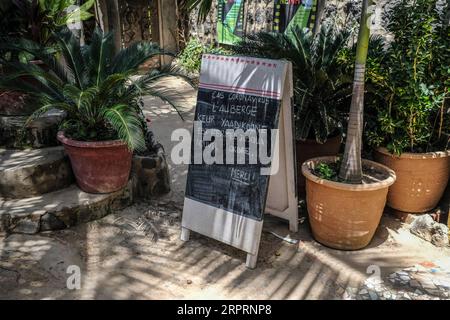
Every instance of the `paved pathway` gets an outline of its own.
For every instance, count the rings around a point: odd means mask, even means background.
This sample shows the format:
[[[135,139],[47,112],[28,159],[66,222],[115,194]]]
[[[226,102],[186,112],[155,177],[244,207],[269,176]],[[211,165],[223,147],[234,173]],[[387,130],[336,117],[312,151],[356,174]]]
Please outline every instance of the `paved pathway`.
[[[184,128],[190,131],[192,130],[196,99],[196,90],[187,84],[177,79],[165,80],[164,85],[173,88],[175,95],[175,100],[184,119],[182,120],[177,111],[168,104],[160,102],[161,100],[153,98],[146,98],[145,103],[144,112],[150,117],[151,121],[150,125],[158,141],[164,146],[167,156],[168,163],[170,171],[172,192],[166,198],[181,204],[184,197],[184,192],[186,181],[187,165],[174,165],[171,159],[170,153],[173,147],[177,142],[170,139],[173,131],[179,128]]]

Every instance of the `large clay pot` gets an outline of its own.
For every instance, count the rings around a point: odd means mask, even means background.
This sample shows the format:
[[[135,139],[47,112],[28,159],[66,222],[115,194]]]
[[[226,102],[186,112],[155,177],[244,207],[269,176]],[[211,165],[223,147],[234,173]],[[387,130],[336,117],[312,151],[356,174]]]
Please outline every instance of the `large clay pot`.
[[[386,148],[378,148],[374,153],[374,160],[383,164],[395,171],[397,176],[396,182],[389,190],[387,205],[397,210],[412,213],[419,213],[429,211],[436,207],[444,192],[448,182],[450,173],[450,151],[441,152],[419,153],[404,153],[399,156],[392,155]]]
[[[367,160],[363,160],[363,167],[378,172],[370,183],[362,184],[346,184],[323,179],[313,174],[311,170],[321,163],[336,163],[337,157],[321,157],[308,160],[302,166],[302,172],[306,178],[306,199],[309,218],[314,238],[320,243],[333,248],[345,250],[354,250],[366,247],[371,241],[379,223],[385,206],[389,186],[395,182],[395,173],[390,169],[380,164]]]
[[[308,139],[304,141],[296,141],[296,151],[297,173],[297,189],[299,197],[303,197],[306,191],[305,189],[306,181],[304,176],[302,175],[301,170],[302,165],[305,161],[316,157],[331,156],[336,156],[339,152],[342,141],[342,135],[338,135],[333,137],[328,138],[326,142],[322,144],[318,143],[315,139]]]
[[[70,159],[72,167],[78,186],[84,191],[90,193],[110,193],[122,189],[127,184],[131,168],[132,152],[129,151],[126,144],[120,140],[108,141],[89,142],[72,140],[64,136],[64,132],[58,132],[58,139],[64,146],[66,152]]]

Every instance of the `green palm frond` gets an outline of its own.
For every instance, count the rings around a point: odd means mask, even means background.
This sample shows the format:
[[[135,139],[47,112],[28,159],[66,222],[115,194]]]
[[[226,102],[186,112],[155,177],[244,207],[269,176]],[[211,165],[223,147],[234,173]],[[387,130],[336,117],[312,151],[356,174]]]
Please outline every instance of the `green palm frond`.
[[[70,105],[66,103],[62,102],[58,102],[53,100],[47,96],[42,96],[39,101],[40,105],[40,107],[31,114],[26,121],[24,127],[28,126],[30,122],[41,117],[42,116],[46,113],[54,109],[58,109],[64,111],[69,114],[73,112]]]
[[[156,43],[137,42],[122,50],[116,55],[112,62],[111,69],[110,73],[120,73],[125,72],[131,70],[137,70],[139,66],[148,60],[154,57],[158,57],[163,54],[168,54],[163,51]]]
[[[340,104],[344,105],[345,99],[351,86],[351,81],[345,81],[347,72],[340,64],[339,58],[342,51],[347,48],[347,44],[351,34],[350,30],[334,30],[331,26],[323,25],[320,33],[316,34],[299,27],[294,28],[288,33],[278,33],[262,32],[245,37],[233,50],[238,54],[252,56],[276,59],[284,59],[292,62],[293,70],[296,135],[296,139],[303,140],[314,136],[318,142],[324,142],[329,135],[342,128],[342,120],[336,121],[337,110]]]
[[[2,77],[0,81],[0,88],[7,89],[12,89],[34,95],[39,95],[43,92],[48,94],[52,94],[60,98],[61,97],[60,90],[62,84],[59,78],[37,66],[32,64],[26,64],[16,62],[4,64],[9,68],[14,70],[17,72]],[[36,83],[32,83],[29,81],[24,81],[23,78],[32,78]]]
[[[173,89],[162,86],[160,80],[167,77],[179,77],[192,84],[191,79],[187,78],[179,69],[168,65],[160,69],[154,68],[142,76],[138,67],[150,58],[157,57],[164,52],[155,43],[138,43],[114,55],[112,35],[103,33],[100,29],[96,29],[90,43],[82,47],[68,29],[54,35],[61,49],[61,56],[58,60],[40,53],[50,71],[36,65],[19,63],[7,65],[16,73],[1,78],[0,87],[23,91],[33,96],[41,107],[30,117],[30,121],[52,109],[59,109],[64,111],[66,115],[62,127],[66,134],[73,139],[87,141],[112,140],[119,139],[124,141],[131,150],[141,151],[146,147],[144,136],[146,126],[141,108],[143,96],[148,95],[157,97],[170,104],[182,117],[176,102],[176,93]],[[24,81],[24,77],[33,81]]]
[[[85,86],[87,81],[87,77],[86,72],[87,66],[83,58],[82,51],[78,40],[69,29],[63,29],[62,31],[55,35],[59,46],[63,55],[66,64],[66,68],[70,70],[71,74],[73,74],[73,82],[82,90]]]
[[[107,77],[108,73],[108,69],[110,65],[113,58],[114,47],[113,34],[109,33],[104,34],[98,26],[94,31],[91,41],[90,45],[84,54],[89,70],[89,77],[91,82],[93,82],[89,84],[99,86],[102,81]]]
[[[130,150],[141,151],[145,149],[145,141],[142,129],[141,124],[137,115],[128,105],[120,104],[108,108],[104,108],[102,114],[109,122],[118,134],[119,138],[123,141],[126,142]]]
[[[76,108],[75,112],[79,113],[81,117],[85,118],[87,122],[90,122],[91,124],[95,124],[95,109],[94,102],[100,90],[96,86],[81,90],[75,86],[69,84],[64,86],[63,91],[64,96],[66,100],[70,101],[72,106]]]
[[[191,11],[197,8],[198,8],[198,22],[205,22],[206,18],[210,12],[212,8],[212,5],[213,1],[211,0],[184,0],[183,4],[182,2],[183,7],[189,11]]]

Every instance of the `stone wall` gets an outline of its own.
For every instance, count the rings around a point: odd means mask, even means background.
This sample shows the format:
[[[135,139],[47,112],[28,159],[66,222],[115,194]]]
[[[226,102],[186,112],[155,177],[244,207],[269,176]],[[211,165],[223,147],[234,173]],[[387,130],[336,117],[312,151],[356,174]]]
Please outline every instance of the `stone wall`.
[[[247,33],[251,33],[261,31],[269,31],[272,29],[274,5],[274,0],[246,0],[245,31]],[[216,38],[217,12],[217,0],[213,0],[213,8],[204,23],[197,24],[197,11],[192,12],[190,19],[190,23],[191,27],[190,34],[191,37],[196,37],[206,44],[217,44]]]
[[[135,155],[133,156],[131,177],[132,183],[133,196],[137,198],[146,199],[151,199],[167,193],[170,191],[170,179],[168,167],[163,147],[158,145],[154,153],[143,156]]]
[[[329,22],[334,24],[340,27],[346,25],[356,25],[360,16],[361,4],[361,0],[318,0],[324,2],[322,18],[322,23]],[[274,0],[246,0],[245,30],[246,34],[261,31],[271,31],[273,23]],[[213,9],[204,23],[197,24],[197,11],[193,11],[190,17],[190,36],[199,38],[204,44],[217,44],[216,38],[217,10],[217,0],[213,0]],[[396,0],[377,0],[378,12],[381,14],[385,9],[387,4],[391,5]],[[380,27],[375,30],[375,33],[382,34],[385,32],[382,28],[383,22],[381,15],[378,23]]]

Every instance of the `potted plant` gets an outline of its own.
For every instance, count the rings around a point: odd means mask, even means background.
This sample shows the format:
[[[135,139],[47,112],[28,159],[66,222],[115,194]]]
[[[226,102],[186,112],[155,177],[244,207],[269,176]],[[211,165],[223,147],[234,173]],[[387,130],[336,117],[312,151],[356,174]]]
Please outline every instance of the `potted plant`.
[[[361,158],[361,152],[363,125],[364,93],[365,67],[367,56],[370,31],[368,24],[369,18],[368,9],[371,4],[372,0],[363,0],[360,27],[358,38],[352,99],[347,130],[344,155],[341,159],[334,157],[320,157],[306,161],[302,166],[302,172],[306,178],[306,199],[309,218],[314,238],[318,241],[328,246],[339,249],[352,250],[363,248],[369,244],[376,230],[382,215],[386,200],[389,186],[395,182],[395,173],[383,165]]]
[[[262,32],[248,36],[235,47],[234,51],[239,54],[277,59],[285,59],[291,61],[293,66],[294,102],[294,113],[297,163],[297,183],[299,195],[305,195],[305,179],[301,173],[301,166],[303,162],[311,158],[322,156],[334,156],[338,154],[342,140],[342,122],[341,105],[347,101],[347,97],[351,95],[351,78],[346,74],[341,66],[341,54],[344,50],[351,33],[347,30],[336,30],[327,25],[323,25],[319,33],[314,34],[299,27],[293,29],[288,33],[274,33]]]
[[[2,32],[0,36],[0,74],[5,76],[11,72],[8,63],[31,63],[46,67],[37,56],[42,55],[44,51],[48,54],[56,54],[57,48],[51,36],[55,32],[73,21],[89,19],[92,15],[89,11],[93,4],[93,0],[86,1],[80,6],[69,12],[70,6],[77,4],[77,0],[53,0],[49,1],[27,0],[17,0],[13,1],[5,1],[0,4],[0,28]],[[36,103],[25,93],[15,90],[1,90],[0,95],[0,145],[16,148],[25,145],[30,145],[38,147],[56,144],[56,139],[46,138],[53,135],[59,116],[51,116],[47,121],[36,121],[30,124],[27,130],[22,130],[22,125],[30,114],[36,109]],[[34,80],[22,75],[21,80],[28,82]]]
[[[64,111],[66,115],[57,138],[64,146],[71,162],[78,186],[85,192],[96,193],[108,193],[122,188],[127,182],[130,171],[132,152],[145,149],[144,133],[146,126],[141,107],[143,95],[157,96],[175,107],[173,101],[174,93],[158,86],[158,79],[169,76],[183,76],[169,66],[160,69],[152,69],[142,76],[138,76],[139,66],[150,58],[164,54],[158,45],[153,43],[137,43],[115,54],[112,33],[104,34],[100,29],[96,29],[89,44],[81,46],[78,39],[67,28],[56,35],[56,40],[61,49],[62,59],[57,60],[53,55],[44,55],[39,57],[50,67],[51,72],[47,72],[39,66],[28,64],[14,64],[15,73],[5,78],[0,86],[23,91],[33,96],[39,103],[39,109],[33,113],[29,120],[35,119],[49,110],[56,109]],[[18,80],[21,75],[32,77],[39,85]]]
[[[386,28],[393,36],[393,40],[387,44],[384,57],[377,68],[372,70],[372,82],[377,93],[369,102],[373,107],[369,113],[374,115],[367,139],[370,144],[375,147],[374,159],[394,170],[397,175],[397,180],[390,190],[387,204],[396,210],[413,213],[426,212],[436,207],[445,190],[450,174],[450,154],[448,150],[450,135],[450,106],[449,102],[450,74],[448,68],[450,64],[450,28],[447,13],[450,8],[449,2],[439,4],[439,1],[421,0],[414,1],[402,0],[393,4],[387,12],[386,17],[388,22]]]

